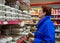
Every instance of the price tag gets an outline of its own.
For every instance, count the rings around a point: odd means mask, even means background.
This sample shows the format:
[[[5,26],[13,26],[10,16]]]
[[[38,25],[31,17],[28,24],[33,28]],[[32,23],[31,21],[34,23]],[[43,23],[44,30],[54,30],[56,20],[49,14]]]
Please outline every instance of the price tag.
[[[2,24],[1,21],[0,24]]]
[[[4,24],[8,24],[8,22],[6,21],[4,22],[2,23]]]

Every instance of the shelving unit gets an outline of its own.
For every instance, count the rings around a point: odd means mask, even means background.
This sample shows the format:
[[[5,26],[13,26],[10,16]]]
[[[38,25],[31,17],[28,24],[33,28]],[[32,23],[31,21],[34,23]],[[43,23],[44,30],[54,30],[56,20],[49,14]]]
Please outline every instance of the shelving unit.
[[[55,32],[60,33],[60,30],[55,30]]]
[[[59,36],[56,36],[56,38],[60,38]]]
[[[20,43],[27,39],[26,35],[28,35],[29,31],[30,31],[30,26],[25,25],[25,22],[31,20],[31,17],[28,11],[25,10],[25,8],[23,8],[24,10],[22,11],[22,10],[19,10],[20,2],[19,5],[16,5],[16,3],[15,3],[17,0],[4,0],[4,2],[6,2],[6,3],[3,3],[3,0],[1,0],[2,3],[0,3],[0,43]],[[27,7],[25,4],[22,4]],[[21,3],[22,3],[22,2]],[[25,11],[24,10],[25,10]]]
[[[56,29],[55,30],[56,34],[55,34],[57,39],[58,37],[60,40],[60,9],[59,8],[55,8],[52,10],[52,14],[51,17],[52,15],[51,20],[52,20],[54,24]]]

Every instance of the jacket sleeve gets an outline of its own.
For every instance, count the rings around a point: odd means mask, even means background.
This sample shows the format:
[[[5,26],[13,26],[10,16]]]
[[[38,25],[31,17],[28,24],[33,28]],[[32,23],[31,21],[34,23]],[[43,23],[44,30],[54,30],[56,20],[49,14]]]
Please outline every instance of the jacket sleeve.
[[[36,38],[35,37],[33,43],[41,43],[41,40]]]
[[[44,43],[55,43],[55,32],[54,29],[55,31],[53,24],[49,23],[47,23],[45,27],[44,34]]]
[[[33,32],[31,33],[35,35],[35,32]]]
[[[35,38],[34,37],[33,43],[43,43],[42,39],[40,38]],[[37,33],[35,32],[37,34],[38,33],[39,35],[38,37],[41,35],[39,33],[38,31]]]

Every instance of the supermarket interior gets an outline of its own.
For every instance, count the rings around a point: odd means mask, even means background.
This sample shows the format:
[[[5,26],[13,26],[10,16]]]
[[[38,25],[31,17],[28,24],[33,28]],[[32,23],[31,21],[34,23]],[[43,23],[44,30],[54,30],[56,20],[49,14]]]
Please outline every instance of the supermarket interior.
[[[0,0],[0,43],[60,43],[60,0]],[[46,16],[47,14],[51,14],[49,15],[50,19],[46,17],[48,16]],[[42,14],[42,17],[39,18],[39,16],[41,16]],[[48,7],[50,8],[52,9],[48,9]],[[43,15],[44,13],[45,15]]]

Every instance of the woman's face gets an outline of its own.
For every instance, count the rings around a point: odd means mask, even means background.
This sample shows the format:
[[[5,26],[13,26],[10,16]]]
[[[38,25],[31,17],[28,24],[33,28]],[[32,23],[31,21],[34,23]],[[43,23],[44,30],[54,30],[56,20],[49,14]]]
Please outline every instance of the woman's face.
[[[42,11],[44,10],[41,8],[39,12],[39,19],[40,19],[44,17],[46,13]]]

